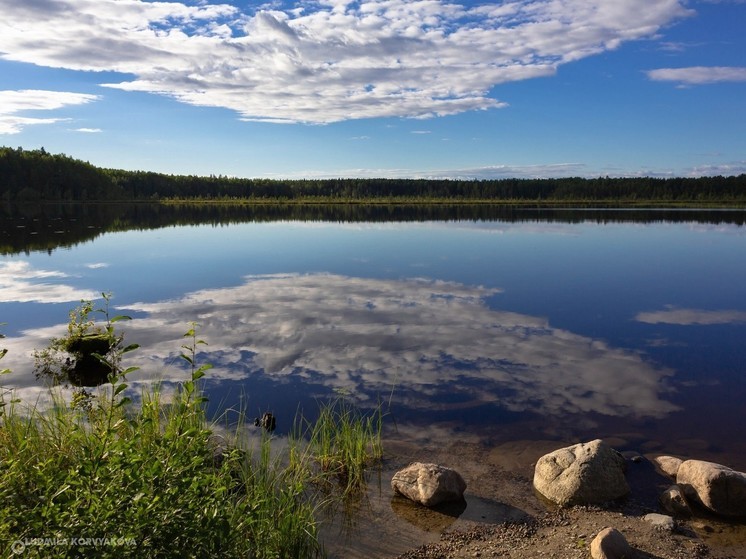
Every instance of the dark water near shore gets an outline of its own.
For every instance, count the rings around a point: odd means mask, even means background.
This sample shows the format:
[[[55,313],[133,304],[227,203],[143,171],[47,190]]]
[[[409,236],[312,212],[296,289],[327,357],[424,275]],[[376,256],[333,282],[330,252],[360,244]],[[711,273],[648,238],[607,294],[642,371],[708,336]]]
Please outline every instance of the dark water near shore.
[[[190,321],[196,321],[206,345],[200,359],[214,364],[206,385],[214,410],[241,402],[252,414],[271,409],[279,419],[278,432],[288,428],[298,408],[314,410],[316,401],[345,392],[365,406],[384,400],[401,436],[433,441],[460,436],[476,437],[487,446],[518,439],[570,441],[611,436],[623,447],[703,457],[746,470],[746,444],[741,433],[746,414],[746,212],[730,211],[453,208],[304,208],[226,208],[76,207],[5,209],[0,266],[0,321],[9,353],[2,364],[15,372],[2,380],[31,402],[42,392],[31,370],[30,353],[64,331],[68,311],[81,300],[111,291],[115,308],[135,318],[124,325],[127,341],[142,344],[132,363],[143,368],[132,376],[133,385],[159,378],[174,382],[186,378],[177,356]]]

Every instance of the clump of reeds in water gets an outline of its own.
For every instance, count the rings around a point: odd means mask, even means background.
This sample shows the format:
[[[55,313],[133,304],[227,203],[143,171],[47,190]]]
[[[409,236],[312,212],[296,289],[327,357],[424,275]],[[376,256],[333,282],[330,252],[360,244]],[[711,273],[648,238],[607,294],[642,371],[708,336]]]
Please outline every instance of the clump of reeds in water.
[[[306,420],[300,413],[296,421],[294,431],[291,435],[291,465],[293,454],[299,455],[303,452],[298,450],[305,445],[312,461],[317,467],[321,477],[326,480],[334,479],[340,483],[343,495],[361,489],[366,484],[366,472],[369,467],[381,460],[383,454],[382,437],[383,412],[380,403],[373,411],[366,413],[355,406],[343,395],[330,402],[320,405],[318,416],[314,421]]]

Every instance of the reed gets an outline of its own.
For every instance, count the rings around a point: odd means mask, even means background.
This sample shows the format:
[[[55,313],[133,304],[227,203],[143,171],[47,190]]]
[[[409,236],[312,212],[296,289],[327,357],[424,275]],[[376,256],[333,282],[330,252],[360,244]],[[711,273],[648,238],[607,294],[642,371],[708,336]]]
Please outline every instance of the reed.
[[[313,421],[305,419],[302,414],[298,414],[291,438],[291,448],[297,449],[306,444],[312,460],[318,466],[322,479],[335,479],[342,485],[342,492],[346,494],[358,490],[365,485],[367,469],[381,460],[383,454],[382,439],[383,411],[380,404],[371,412],[366,413],[356,407],[343,395],[329,402],[320,404],[317,418]]]

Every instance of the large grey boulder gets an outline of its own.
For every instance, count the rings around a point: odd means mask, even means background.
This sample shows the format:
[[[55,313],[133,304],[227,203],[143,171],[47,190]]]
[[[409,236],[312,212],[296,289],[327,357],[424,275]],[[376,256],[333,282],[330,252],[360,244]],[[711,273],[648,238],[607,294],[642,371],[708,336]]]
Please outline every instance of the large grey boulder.
[[[608,527],[600,531],[591,543],[591,557],[594,559],[630,559],[633,555],[633,551],[623,534],[614,528]]]
[[[426,506],[431,507],[443,502],[463,500],[463,494],[466,488],[466,484],[460,474],[454,470],[436,464],[415,462],[394,474],[391,482],[392,490],[414,501]]]
[[[746,474],[715,463],[697,460],[687,460],[682,463],[678,470],[676,481],[687,497],[699,503],[716,514],[733,517],[746,517]]]
[[[581,504],[597,504],[623,497],[630,492],[624,473],[626,467],[624,458],[617,452],[599,439],[586,443],[581,443],[557,450],[541,457],[536,464],[533,482],[535,488],[543,496],[561,506],[569,506]]]

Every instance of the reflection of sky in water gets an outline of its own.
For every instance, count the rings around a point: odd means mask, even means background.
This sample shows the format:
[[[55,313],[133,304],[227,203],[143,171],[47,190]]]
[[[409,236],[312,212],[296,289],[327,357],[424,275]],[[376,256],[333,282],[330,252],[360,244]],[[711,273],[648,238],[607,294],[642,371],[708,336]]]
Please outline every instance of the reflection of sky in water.
[[[164,370],[153,363],[173,362],[189,320],[198,321],[201,335],[208,343],[201,358],[214,364],[209,378],[235,383],[236,392],[241,383],[254,377],[273,381],[281,391],[283,385],[304,377],[314,384],[346,391],[363,400],[393,392],[395,401],[404,397],[407,409],[435,409],[456,405],[467,408],[494,402],[512,412],[534,411],[547,415],[594,413],[605,415],[660,417],[676,408],[664,398],[669,371],[654,368],[633,352],[610,348],[605,343],[549,326],[545,319],[490,309],[484,300],[499,290],[431,280],[376,280],[328,274],[249,276],[243,284],[229,288],[201,290],[171,301],[128,305],[129,309],[148,314],[126,324],[128,342],[139,342],[143,347],[134,361],[145,371]],[[44,330],[30,334],[40,342],[50,334]],[[183,371],[173,368],[169,376],[183,377]]]
[[[143,370],[132,379],[185,377],[178,353],[190,320],[202,324],[201,336],[209,343],[202,358],[214,363],[207,386],[216,399],[234,400],[244,391],[253,402],[251,410],[285,401],[286,415],[294,414],[296,403],[343,388],[370,402],[393,393],[397,409],[442,426],[446,421],[502,421],[514,428],[517,414],[527,412],[572,426],[556,436],[575,436],[579,423],[599,425],[600,418],[615,422],[611,432],[636,429],[664,438],[674,436],[720,439],[723,445],[733,444],[733,435],[715,425],[743,422],[746,291],[745,228],[727,224],[661,223],[484,222],[364,224],[246,223],[223,226],[180,227],[108,234],[73,248],[0,258],[0,321],[9,353],[0,364],[15,371],[2,381],[18,387],[25,399],[33,401],[40,392],[29,368],[29,353],[65,331],[63,321],[79,300],[107,290],[114,294],[114,304],[136,318],[125,325],[128,341],[144,345],[134,356]]]

